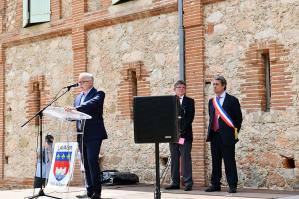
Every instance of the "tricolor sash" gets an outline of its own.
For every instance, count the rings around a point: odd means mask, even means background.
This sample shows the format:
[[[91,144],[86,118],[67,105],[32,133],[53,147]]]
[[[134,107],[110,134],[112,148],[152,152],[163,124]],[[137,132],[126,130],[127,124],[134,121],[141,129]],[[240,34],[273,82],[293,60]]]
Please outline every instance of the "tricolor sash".
[[[234,125],[231,118],[229,116],[222,107],[219,100],[218,100],[216,96],[215,96],[212,101],[213,103],[213,107],[214,105],[215,110],[217,113],[226,124],[230,127],[234,129],[234,135],[236,141],[238,138],[238,133],[237,129]]]

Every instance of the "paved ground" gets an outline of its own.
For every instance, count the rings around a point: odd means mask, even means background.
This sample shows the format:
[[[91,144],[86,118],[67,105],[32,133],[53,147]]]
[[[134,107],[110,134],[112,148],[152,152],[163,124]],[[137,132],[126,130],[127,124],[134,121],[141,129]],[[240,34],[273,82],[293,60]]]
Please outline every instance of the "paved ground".
[[[258,190],[240,189],[238,193],[234,194],[230,194],[226,192],[227,190],[225,189],[221,192],[210,193],[208,194],[203,191],[203,189],[186,192],[182,190],[168,191],[161,189],[161,199],[227,199],[231,198],[234,199],[273,199],[299,199],[299,192],[274,191],[262,190]],[[137,186],[117,186],[105,187],[103,188],[102,197],[106,199],[154,199],[154,185],[139,185]],[[71,187],[67,190],[56,190],[46,189],[45,193],[51,196],[59,197],[65,199],[75,199],[77,194],[84,194],[84,188],[80,187]],[[33,195],[34,189],[24,189],[22,190],[12,190],[0,191],[0,199],[22,199]],[[37,188],[34,193],[37,194],[38,190]],[[41,199],[50,197],[38,197]]]

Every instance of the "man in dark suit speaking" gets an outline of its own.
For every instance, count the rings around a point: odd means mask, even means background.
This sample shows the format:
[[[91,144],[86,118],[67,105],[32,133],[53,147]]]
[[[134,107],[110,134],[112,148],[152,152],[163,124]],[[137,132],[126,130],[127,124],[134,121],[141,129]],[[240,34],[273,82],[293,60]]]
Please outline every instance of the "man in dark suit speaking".
[[[235,157],[235,144],[238,140],[237,136],[242,124],[242,114],[239,102],[237,98],[226,93],[226,87],[227,83],[224,77],[218,76],[213,80],[213,85],[215,97],[209,100],[209,117],[210,115],[208,130],[207,141],[211,143],[212,167],[211,186],[204,191],[208,192],[221,191],[221,183],[222,171],[221,167],[223,158],[224,162],[225,170],[227,181],[229,185],[229,193],[236,193],[237,189],[237,184],[238,180],[236,164]]]
[[[193,186],[192,171],[192,165],[191,152],[193,139],[192,124],[194,118],[195,110],[194,103],[194,99],[185,96],[186,92],[186,83],[180,80],[175,83],[174,88],[175,94],[179,97],[181,106],[180,105],[181,112],[181,116],[182,118],[180,122],[180,139],[178,143],[170,143],[171,165],[171,184],[164,189],[180,189],[180,156],[182,161],[182,170],[183,178],[185,186],[184,191],[191,191]]]
[[[107,139],[107,134],[104,126],[103,117],[103,107],[105,95],[104,91],[98,91],[93,87],[94,79],[92,74],[88,73],[80,73],[78,81],[81,91],[81,92],[75,99],[74,108],[70,108],[90,115],[93,119],[86,120],[85,125],[82,125],[81,122],[77,122],[77,132],[83,132],[83,134],[78,136],[79,148],[82,155],[83,153],[83,163],[84,165],[87,188],[87,196],[93,199],[97,199],[101,198],[101,189],[99,159],[99,154],[102,140]]]

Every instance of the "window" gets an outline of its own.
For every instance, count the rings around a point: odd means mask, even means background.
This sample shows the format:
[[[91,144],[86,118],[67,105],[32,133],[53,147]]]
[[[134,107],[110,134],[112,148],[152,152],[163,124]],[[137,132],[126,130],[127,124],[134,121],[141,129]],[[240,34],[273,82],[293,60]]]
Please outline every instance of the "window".
[[[23,0],[23,27],[29,26],[30,25],[39,23],[48,22],[50,21],[50,17],[51,13],[50,8],[50,0]]]
[[[131,94],[132,92],[132,97],[136,96],[138,95],[137,90],[137,86],[138,86],[137,84],[137,80],[136,71],[132,71],[132,69],[130,72],[130,76],[132,89]]]
[[[269,52],[262,54],[262,58],[265,70],[265,104],[265,111],[268,112],[270,111],[271,101],[271,84],[270,67],[270,59]]]
[[[33,81],[32,87],[31,100],[32,100],[30,104],[28,105],[32,106],[30,108],[33,115],[35,113],[33,112],[38,112],[40,109],[41,105],[40,101],[41,103],[41,94],[40,85],[38,81],[34,82]],[[39,125],[39,117],[36,117],[34,121],[35,126],[36,125]]]
[[[292,100],[296,98],[296,89],[292,88],[293,83],[294,71],[289,70],[290,65],[289,56],[289,49],[275,41],[270,41],[268,42],[259,42],[251,44],[247,50],[244,61],[244,66],[243,70],[240,70],[240,75],[244,77],[244,83],[241,83],[241,90],[245,95],[242,100],[242,106],[247,112],[263,111],[267,112],[271,110],[286,110],[287,107],[293,106],[294,101]]]
[[[114,5],[126,2],[130,1],[132,0],[112,0],[112,5]]]
[[[133,62],[125,63],[123,65],[123,69],[121,73],[122,77],[122,80],[119,86],[118,95],[118,109],[120,112],[121,117],[126,118],[132,119],[133,115],[133,97],[136,96],[149,96],[151,93],[149,80],[146,79],[150,76],[149,75],[142,61],[135,61],[137,62]]]

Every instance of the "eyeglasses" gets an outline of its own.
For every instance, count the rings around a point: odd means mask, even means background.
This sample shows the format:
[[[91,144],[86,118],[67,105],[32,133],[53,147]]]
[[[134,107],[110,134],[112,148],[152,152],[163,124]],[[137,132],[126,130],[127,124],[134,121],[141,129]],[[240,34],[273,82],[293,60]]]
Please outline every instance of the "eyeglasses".
[[[184,86],[178,86],[174,88],[184,89],[187,87]]]
[[[78,83],[81,85],[85,83],[90,81],[91,80],[86,80],[84,81],[79,81]]]

